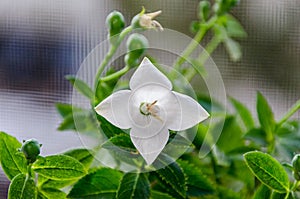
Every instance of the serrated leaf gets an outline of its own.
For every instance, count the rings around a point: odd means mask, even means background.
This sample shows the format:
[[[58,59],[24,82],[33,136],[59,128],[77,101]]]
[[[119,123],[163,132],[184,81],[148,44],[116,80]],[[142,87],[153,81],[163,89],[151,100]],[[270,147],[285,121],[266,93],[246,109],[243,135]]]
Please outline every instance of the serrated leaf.
[[[123,177],[121,181],[120,185],[118,189],[116,198],[121,199],[148,199],[150,196],[150,184],[148,179],[145,173],[126,173]]]
[[[153,190],[151,190],[150,193],[151,197],[150,195],[150,199],[174,199],[174,198],[166,193],[161,192]]]
[[[256,191],[254,195],[253,199],[269,199],[271,195],[272,192],[269,187],[268,187],[263,184],[256,190]]]
[[[28,176],[22,173],[19,174],[13,178],[9,187],[8,194],[8,199],[33,199],[37,198],[37,188],[36,188],[34,180]]]
[[[240,59],[242,55],[241,47],[239,43],[232,39],[228,37],[224,41],[225,46],[229,54],[231,59],[233,60],[231,61],[236,61],[240,60]]]
[[[275,121],[273,113],[271,108],[264,96],[259,92],[257,94],[257,105],[256,105],[258,116],[259,121],[263,129],[268,133],[273,133],[273,132],[275,128]]]
[[[67,75],[66,78],[74,87],[75,88],[82,94],[88,98],[92,100],[94,97],[94,92],[92,90],[86,83],[79,79],[71,75]]]
[[[241,119],[245,126],[248,130],[254,127],[254,120],[251,113],[247,107],[243,104],[237,100],[233,98],[230,98],[230,100],[235,109],[239,115]]]
[[[178,160],[179,165],[180,165],[183,170],[185,175],[187,178],[187,195],[192,196],[201,196],[214,193],[214,188],[212,184],[208,178],[201,172],[200,168],[198,168],[194,165],[186,161],[180,160]]]
[[[44,188],[38,191],[40,192],[38,194],[40,198],[53,199],[65,199],[66,197],[66,193],[60,190],[52,188]]]
[[[122,176],[121,172],[108,168],[101,168],[89,174],[84,177],[77,182],[74,186],[70,192],[67,197],[69,198],[78,199],[90,199],[107,198],[105,199],[115,198],[116,192],[120,183]]]
[[[277,192],[284,193],[289,191],[289,180],[288,176],[286,172],[282,166],[278,161],[268,154],[256,151],[252,151],[254,152],[249,152],[245,154],[244,155],[245,160],[247,165],[256,177],[263,183],[270,188],[276,190]]]
[[[84,165],[87,170],[90,166],[94,158],[92,153],[94,153],[90,150],[86,149],[73,149],[71,150],[70,150],[64,153],[63,155],[66,155],[74,158],[80,162],[80,163]]]
[[[0,132],[0,160],[2,168],[5,173],[10,180],[14,178],[17,175],[21,173],[27,173],[27,161],[25,157],[22,153],[18,152],[18,149],[21,148],[22,144],[14,137],[7,134],[3,132]]]
[[[83,165],[77,160],[71,157],[64,155],[57,155],[53,156],[48,156],[44,158],[40,158],[35,162],[33,163],[32,168],[35,172],[47,178],[55,180],[72,180],[77,179],[85,175],[87,172]]]
[[[161,154],[153,164],[154,167],[159,169],[155,171],[158,175],[161,180],[169,186],[179,195],[185,199],[187,187],[186,186],[186,181],[182,168],[175,162],[169,164],[170,160],[168,160],[168,157],[162,154]]]

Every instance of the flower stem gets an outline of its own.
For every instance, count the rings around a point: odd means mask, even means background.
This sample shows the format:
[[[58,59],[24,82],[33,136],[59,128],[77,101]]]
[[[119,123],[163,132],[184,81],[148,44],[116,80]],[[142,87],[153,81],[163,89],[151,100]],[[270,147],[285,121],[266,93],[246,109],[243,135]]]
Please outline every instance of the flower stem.
[[[125,73],[129,71],[130,68],[127,64],[125,67],[118,71],[114,73],[109,75],[102,78],[101,77],[101,81],[105,82],[108,81],[118,78],[125,74]]]
[[[188,81],[191,81],[195,75],[200,69],[197,68],[202,66],[204,66],[203,65],[209,57],[222,41],[218,36],[214,36],[211,40],[204,49],[206,50],[199,54],[199,55],[197,59],[199,61],[199,65],[195,65],[194,68],[194,70],[192,67],[190,71],[189,69],[186,75],[185,75]]]
[[[217,16],[214,16],[207,22],[201,26],[199,31],[197,33],[194,38],[190,43],[185,49],[183,52],[176,61],[174,65],[174,67],[177,71],[178,70],[180,66],[184,63],[186,58],[192,53],[201,41],[209,29],[213,28],[212,27],[215,23],[217,19]]]
[[[118,39],[116,43],[111,44],[110,48],[108,52],[101,63],[96,74],[94,84],[94,88],[96,89],[98,82],[102,73],[110,60],[115,53],[121,43],[128,34],[133,30],[132,26],[129,26],[123,30],[120,34]]]
[[[29,177],[32,177],[32,172],[31,168],[32,164],[30,162],[27,166],[27,172]]]
[[[300,100],[298,100],[293,106],[284,116],[278,123],[278,126],[280,126],[285,122],[295,113],[300,109]]]

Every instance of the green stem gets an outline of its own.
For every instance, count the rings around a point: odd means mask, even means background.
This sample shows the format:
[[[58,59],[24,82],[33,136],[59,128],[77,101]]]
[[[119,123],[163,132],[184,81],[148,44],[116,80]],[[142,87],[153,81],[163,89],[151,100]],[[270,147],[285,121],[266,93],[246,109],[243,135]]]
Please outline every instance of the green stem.
[[[214,36],[211,40],[204,49],[206,50],[199,54],[199,55],[197,59],[201,65],[205,64],[206,61],[218,46],[222,41],[218,36]],[[194,66],[194,69],[192,68],[188,71],[186,75],[185,75],[188,81],[191,81],[192,79],[199,70],[198,67],[200,66],[196,65],[192,65]]]
[[[101,81],[105,82],[108,81],[118,78],[122,76],[127,72],[128,72],[130,68],[128,65],[126,66],[120,70],[114,73],[109,75],[102,78],[101,77]]]
[[[101,63],[99,67],[95,77],[94,88],[96,89],[98,82],[102,73],[107,65],[109,61],[115,53],[121,43],[124,39],[133,29],[131,26],[129,26],[123,30],[120,34],[118,39],[116,43],[111,44],[110,48],[108,52]]]
[[[206,23],[201,26],[199,31],[197,33],[194,38],[190,43],[185,49],[176,61],[174,65],[174,68],[177,70],[179,70],[180,66],[186,61],[184,60],[190,56],[190,55],[195,49],[201,41],[207,32],[215,23],[218,17],[214,16]]]
[[[300,183],[300,181],[296,181],[296,179],[291,189],[292,191],[296,191],[297,187],[299,187]]]
[[[267,147],[267,153],[272,154],[274,150],[275,146],[275,138],[272,132],[270,131],[265,133],[268,135],[266,135]]]
[[[27,165],[27,172],[29,177],[32,177],[32,172],[31,168],[32,164],[31,163]]]
[[[284,116],[278,123],[278,126],[280,126],[285,122],[295,113],[300,109],[300,100],[298,100],[292,107]]]

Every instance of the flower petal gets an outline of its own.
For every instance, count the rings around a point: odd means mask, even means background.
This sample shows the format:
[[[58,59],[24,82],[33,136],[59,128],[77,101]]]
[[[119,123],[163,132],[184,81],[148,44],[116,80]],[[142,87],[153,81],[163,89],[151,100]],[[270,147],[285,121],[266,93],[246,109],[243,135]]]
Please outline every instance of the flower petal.
[[[158,84],[165,87],[170,90],[172,89],[172,85],[168,78],[155,67],[147,57],[145,57],[140,65],[132,76],[129,83],[130,85],[131,90],[134,90],[142,86],[149,84],[154,84],[152,83]]]
[[[140,153],[147,163],[149,166],[154,161],[164,148],[168,140],[169,136],[169,132],[167,128],[163,128],[158,134],[152,137],[148,138],[139,138],[131,136],[131,139],[134,145]],[[136,129],[132,128],[131,131]]]
[[[129,98],[131,94],[131,90],[122,90],[114,93],[105,99],[99,104],[95,107],[95,111],[106,119],[111,123],[116,126],[120,128],[125,129],[131,128],[132,125],[129,116],[128,110],[128,106]]]
[[[166,124],[168,129],[172,130],[177,131],[185,130],[194,126],[200,122],[208,118],[210,116],[209,115],[205,109],[196,101],[192,98],[186,95],[185,95],[172,91],[174,95],[175,96],[169,99],[169,103],[165,105],[165,109],[167,113],[167,117],[168,119],[167,124]]]

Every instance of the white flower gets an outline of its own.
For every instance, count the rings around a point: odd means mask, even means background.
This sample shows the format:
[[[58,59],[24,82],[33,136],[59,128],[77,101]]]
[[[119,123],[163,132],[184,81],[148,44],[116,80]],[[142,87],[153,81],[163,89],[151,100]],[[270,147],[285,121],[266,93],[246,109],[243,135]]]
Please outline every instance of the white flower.
[[[139,22],[141,26],[146,28],[149,29],[153,28],[155,29],[157,28],[162,31],[163,29],[163,28],[159,22],[155,20],[153,20],[155,17],[161,14],[161,11],[160,10],[155,12],[144,14],[141,15],[140,18]]]
[[[154,161],[166,145],[169,137],[169,130],[180,131],[190,128],[209,117],[209,114],[195,100],[188,96],[172,91],[172,85],[168,78],[163,74],[145,57],[142,62],[131,78],[129,84],[131,90],[122,90],[114,93],[102,101],[95,109],[97,113],[105,118],[114,125],[122,129],[130,129],[130,136],[133,143],[142,156],[146,161],[148,165]]]
[[[155,12],[149,13],[145,13],[145,8],[143,7],[142,11],[133,18],[131,23],[134,28],[138,28],[153,29],[158,29],[162,31],[163,29],[162,25],[157,21],[152,19],[154,19],[154,18],[161,14],[161,10]]]

